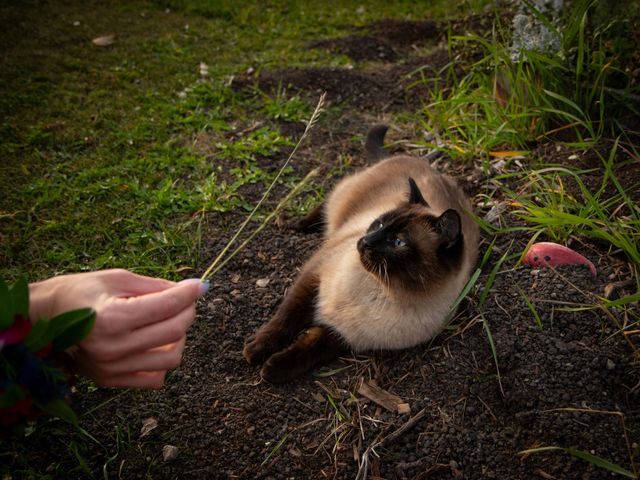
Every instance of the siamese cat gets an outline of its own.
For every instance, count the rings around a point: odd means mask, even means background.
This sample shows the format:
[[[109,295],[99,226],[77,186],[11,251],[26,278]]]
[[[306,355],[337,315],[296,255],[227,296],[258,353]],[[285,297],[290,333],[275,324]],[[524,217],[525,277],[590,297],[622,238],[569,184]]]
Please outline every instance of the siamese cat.
[[[369,131],[365,145],[368,158],[379,162],[340,181],[324,203],[295,225],[301,232],[324,228],[324,242],[304,266],[273,317],[246,341],[243,353],[250,365],[261,365],[261,376],[272,383],[286,382],[317,365],[331,360],[350,349],[356,352],[381,349],[401,349],[417,345],[431,338],[441,330],[453,303],[469,278],[478,254],[479,229],[469,214],[471,205],[463,192],[450,177],[437,172],[423,159],[403,155],[386,158],[383,142],[388,126],[378,124]]]

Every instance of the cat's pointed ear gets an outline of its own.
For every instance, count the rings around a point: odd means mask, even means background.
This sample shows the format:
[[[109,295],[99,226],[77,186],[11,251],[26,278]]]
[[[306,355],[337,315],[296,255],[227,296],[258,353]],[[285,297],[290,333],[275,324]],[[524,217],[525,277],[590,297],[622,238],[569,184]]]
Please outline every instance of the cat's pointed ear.
[[[428,205],[415,181],[412,177],[409,177],[409,184],[410,188],[409,201],[410,204],[420,204],[428,207]]]
[[[457,211],[453,209],[448,209],[437,218],[436,223],[436,227],[440,234],[441,246],[447,249],[453,247],[459,240],[462,234],[460,217]]]

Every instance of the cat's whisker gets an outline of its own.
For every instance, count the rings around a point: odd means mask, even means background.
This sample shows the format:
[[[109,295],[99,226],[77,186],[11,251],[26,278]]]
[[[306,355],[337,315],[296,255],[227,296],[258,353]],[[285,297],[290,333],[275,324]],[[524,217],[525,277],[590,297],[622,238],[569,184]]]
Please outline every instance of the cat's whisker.
[[[422,273],[418,273],[421,284],[424,290],[425,289],[427,288],[427,284],[426,284],[424,276],[423,277]]]
[[[388,292],[390,288],[390,285],[388,273],[388,269],[386,259],[383,262],[382,266],[383,274],[383,284],[386,288]]]
[[[390,290],[390,281],[388,273],[388,267],[387,260],[386,257],[383,261],[384,271],[385,283],[387,287],[388,290]]]

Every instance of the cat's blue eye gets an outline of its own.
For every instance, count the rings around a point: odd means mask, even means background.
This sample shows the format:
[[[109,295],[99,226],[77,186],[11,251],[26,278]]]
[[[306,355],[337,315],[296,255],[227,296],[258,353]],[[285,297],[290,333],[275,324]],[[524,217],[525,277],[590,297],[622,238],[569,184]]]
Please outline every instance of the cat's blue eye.
[[[396,238],[394,241],[394,243],[395,247],[399,248],[405,246],[406,244],[407,243],[403,240],[399,238]]]

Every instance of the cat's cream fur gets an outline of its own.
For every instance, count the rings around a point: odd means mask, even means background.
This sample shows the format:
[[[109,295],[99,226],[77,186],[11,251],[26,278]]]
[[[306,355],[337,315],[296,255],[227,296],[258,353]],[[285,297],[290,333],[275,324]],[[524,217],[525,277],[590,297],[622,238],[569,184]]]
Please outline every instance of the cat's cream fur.
[[[477,257],[479,234],[478,228],[469,215],[471,207],[465,195],[452,179],[429,166],[426,160],[407,156],[399,156],[390,158],[342,180],[331,193],[325,205],[326,241],[311,261],[320,278],[314,323],[323,325],[338,333],[354,351],[374,349],[398,349],[416,345],[434,336],[443,326],[450,309],[469,277]],[[446,283],[430,286],[418,292],[393,288],[363,268],[356,246],[358,239],[363,236],[372,222],[382,214],[407,202],[407,180],[410,176],[414,179],[427,202],[431,213],[436,217],[451,207],[460,213],[464,243],[464,254],[461,268],[447,279]]]

